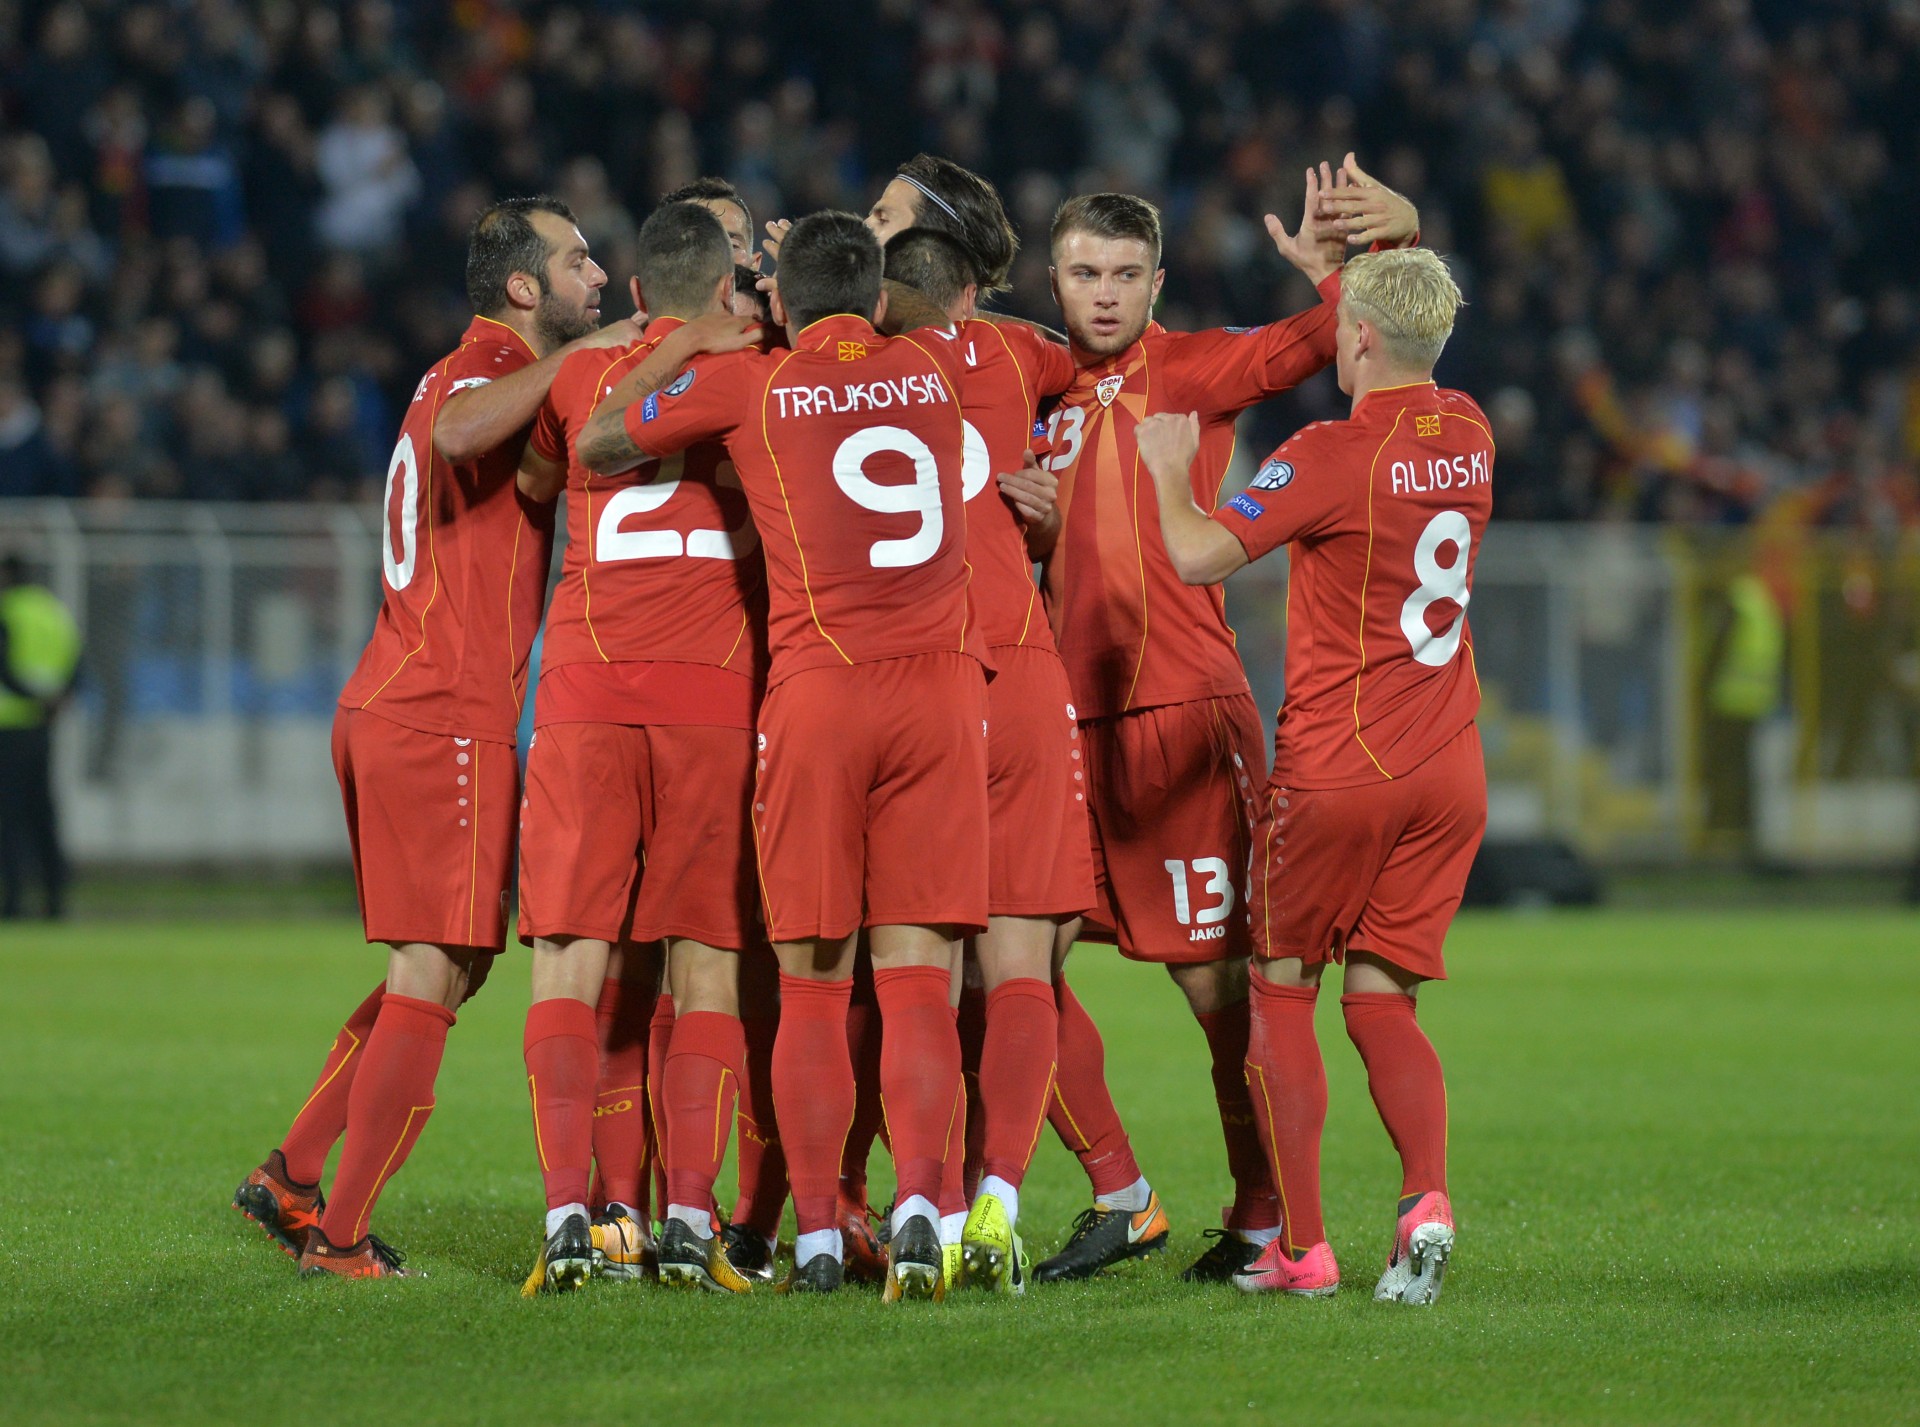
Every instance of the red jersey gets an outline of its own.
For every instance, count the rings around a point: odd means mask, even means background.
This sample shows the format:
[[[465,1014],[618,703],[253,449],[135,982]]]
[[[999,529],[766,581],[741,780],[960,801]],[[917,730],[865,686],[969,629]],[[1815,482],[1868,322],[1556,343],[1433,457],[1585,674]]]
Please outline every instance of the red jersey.
[[[1418,767],[1473,722],[1481,701],[1467,621],[1474,561],[1490,515],[1494,447],[1487,419],[1471,397],[1426,383],[1368,393],[1348,420],[1314,423],[1287,441],[1261,466],[1250,486],[1213,516],[1239,539],[1251,560],[1291,541],[1284,707],[1280,710],[1272,778],[1277,785],[1306,789],[1347,787],[1399,777]]]
[[[1235,417],[1244,409],[1311,376],[1333,360],[1338,274],[1321,283],[1322,304],[1310,311],[1257,328],[1174,333],[1152,323],[1140,339],[1117,356],[1078,369],[1048,425],[1064,529],[1045,567],[1043,593],[1081,718],[1112,716],[1134,709],[1243,692],[1248,688],[1218,587],[1191,587],[1181,583],[1163,549],[1153,479],[1138,457],[1133,429],[1149,413],[1198,411],[1203,431],[1191,478],[1197,504],[1212,509],[1233,450]]]
[[[624,716],[599,721],[644,723],[682,722],[705,701],[732,709],[746,699],[745,727],[751,727],[751,690],[727,694],[737,681],[760,682],[765,670],[765,571],[759,541],[733,464],[717,442],[704,442],[614,476],[596,475],[573,460],[574,445],[598,404],[627,373],[643,362],[682,319],[658,317],[638,344],[576,352],[563,362],[534,423],[529,443],[542,457],[568,467],[568,539],[561,578],[548,613],[542,659],[539,721],[574,721],[624,707]],[[692,666],[665,671],[667,679],[622,665],[644,662]],[[738,724],[737,711],[718,721]]]
[[[968,591],[961,407],[955,393],[961,365],[949,337],[937,334],[882,337],[862,318],[839,314],[808,325],[791,349],[768,354],[747,350],[699,360],[664,390],[628,408],[625,428],[641,451],[659,458],[703,441],[723,440],[737,469],[763,542],[769,590],[770,686],[804,669],[859,664],[922,653],[952,651],[986,657]]]
[[[382,544],[384,599],[371,640],[340,696],[341,705],[367,710],[419,731],[514,743],[525,688],[529,656],[545,599],[554,525],[553,507],[525,500],[515,487],[521,440],[511,439],[468,463],[450,464],[436,452],[432,437],[438,413],[453,394],[504,376],[538,359],[524,339],[509,326],[476,316],[457,350],[430,369],[415,389],[386,478]]]
[[[968,517],[968,553],[976,608],[986,645],[1055,648],[1025,544],[1024,526],[1016,510],[1000,494],[994,475],[1019,470],[1033,434],[1035,408],[1042,395],[1063,391],[1073,377],[1073,365],[1067,349],[1023,325],[976,320],[963,324],[953,339],[966,366],[961,385],[966,444],[963,485]]]

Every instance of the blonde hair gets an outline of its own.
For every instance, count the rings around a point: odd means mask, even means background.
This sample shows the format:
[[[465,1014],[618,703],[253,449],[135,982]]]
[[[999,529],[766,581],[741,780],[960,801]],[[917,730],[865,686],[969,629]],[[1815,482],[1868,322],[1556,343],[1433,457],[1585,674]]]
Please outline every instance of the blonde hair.
[[[1417,247],[1360,254],[1346,262],[1342,272],[1342,299],[1352,318],[1366,320],[1380,335],[1388,355],[1400,364],[1429,371],[1436,363],[1453,328],[1455,315],[1465,301],[1443,259],[1429,248]]]

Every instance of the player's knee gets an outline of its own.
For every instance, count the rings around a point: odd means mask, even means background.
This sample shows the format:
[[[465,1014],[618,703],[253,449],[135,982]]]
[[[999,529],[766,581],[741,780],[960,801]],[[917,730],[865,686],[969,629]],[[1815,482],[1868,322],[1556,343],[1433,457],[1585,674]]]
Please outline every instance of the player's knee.
[[[1248,959],[1243,957],[1200,963],[1168,963],[1168,973],[1185,995],[1194,1014],[1205,1015],[1224,1009],[1246,999],[1248,992]]]

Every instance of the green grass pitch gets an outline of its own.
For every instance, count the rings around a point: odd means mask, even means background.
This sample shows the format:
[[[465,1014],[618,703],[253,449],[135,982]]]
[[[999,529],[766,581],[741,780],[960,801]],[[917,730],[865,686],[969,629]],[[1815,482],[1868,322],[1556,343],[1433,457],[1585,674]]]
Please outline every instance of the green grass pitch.
[[[1453,1190],[1462,1235],[1445,1296],[1431,1312],[1375,1305],[1369,1293],[1386,1248],[1398,1172],[1329,994],[1318,1023],[1333,1090],[1325,1156],[1328,1223],[1346,1283],[1332,1302],[1257,1299],[1178,1283],[1225,1194],[1201,1039],[1164,975],[1089,947],[1076,955],[1077,986],[1106,1033],[1114,1092],[1175,1223],[1172,1253],[1097,1282],[1034,1291],[1027,1299],[884,1307],[876,1298],[714,1300],[605,1283],[570,1297],[524,1303],[515,1292],[536,1244],[540,1205],[520,1058],[525,963],[509,960],[453,1033],[434,1120],[376,1222],[428,1277],[394,1284],[308,1283],[226,1201],[302,1098],[333,1029],[376,977],[378,959],[345,923],[7,926],[0,941],[0,1422],[436,1423],[871,1422],[1887,1422],[1920,1420],[1920,919],[1888,911],[1467,916],[1449,944],[1455,980],[1430,992],[1422,1013],[1450,1071]],[[1022,1202],[1031,1241],[1050,1250],[1086,1194],[1077,1165],[1046,1135]]]

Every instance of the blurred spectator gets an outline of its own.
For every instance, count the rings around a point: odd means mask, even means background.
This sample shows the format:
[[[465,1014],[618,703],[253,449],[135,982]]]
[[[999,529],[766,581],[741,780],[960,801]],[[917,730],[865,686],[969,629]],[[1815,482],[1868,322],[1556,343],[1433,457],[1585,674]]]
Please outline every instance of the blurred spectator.
[[[1266,245],[1259,215],[1297,212],[1301,166],[1355,148],[1371,169],[1421,202],[1426,241],[1453,258],[1471,304],[1439,375],[1476,392],[1503,426],[1501,511],[1512,518],[1751,521],[1778,505],[1813,523],[1914,524],[1917,502],[1890,497],[1920,458],[1920,280],[1906,254],[1920,218],[1920,7],[1727,0],[1689,7],[1652,0],[1262,0],[1242,5],[1144,0],[1111,11],[1082,0],[695,0],[683,6],[475,3],[283,5],[55,0],[29,7],[0,69],[0,314],[9,337],[0,368],[42,420],[87,488],[166,495],[208,485],[177,463],[233,446],[236,401],[244,448],[274,449],[274,473],[242,490],[347,498],[383,468],[392,412],[459,324],[466,226],[493,196],[548,188],[568,198],[619,292],[637,225],[660,194],[710,171],[731,177],[764,219],[831,205],[864,211],[891,167],[923,147],[945,151],[999,183],[1025,240],[1006,305],[1024,317],[1050,318],[1044,230],[1061,195],[1094,185],[1137,188],[1166,210],[1166,317],[1197,325],[1256,323],[1311,300]],[[1323,377],[1253,413],[1255,443],[1340,409]],[[1830,492],[1867,449],[1892,473]],[[217,429],[187,431],[183,391]]]
[[[43,890],[42,911],[49,919],[64,916],[67,867],[60,841],[52,787],[52,724],[72,689],[80,655],[80,634],[72,615],[51,591],[30,579],[24,558],[12,551],[0,557],[0,920],[25,916],[28,872],[36,873]]]

